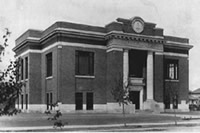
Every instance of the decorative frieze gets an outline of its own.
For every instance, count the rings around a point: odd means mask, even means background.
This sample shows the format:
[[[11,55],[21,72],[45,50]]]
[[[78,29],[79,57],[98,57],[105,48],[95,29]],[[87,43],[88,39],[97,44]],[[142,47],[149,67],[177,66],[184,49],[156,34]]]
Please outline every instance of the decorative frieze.
[[[135,41],[139,41],[151,43],[158,43],[163,44],[164,42],[163,37],[159,36],[148,36],[142,35],[132,34],[120,32],[111,32],[107,34],[106,33],[105,38],[106,40],[115,39],[130,40]]]

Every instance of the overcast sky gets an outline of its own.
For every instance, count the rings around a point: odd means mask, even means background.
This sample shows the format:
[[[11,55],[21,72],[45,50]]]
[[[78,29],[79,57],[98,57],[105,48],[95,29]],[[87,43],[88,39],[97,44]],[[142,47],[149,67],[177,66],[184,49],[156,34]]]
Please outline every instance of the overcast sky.
[[[189,64],[190,66],[189,70],[190,76],[189,85],[189,89],[192,90],[200,88],[200,51],[200,25],[200,0],[0,0],[0,35],[2,35],[5,27],[9,28],[12,33],[9,42],[10,46],[6,48],[6,55],[2,58],[3,62],[0,62],[0,69],[4,69],[8,62],[12,59],[14,54],[11,49],[15,46],[15,39],[28,29],[37,29],[44,30],[55,22],[58,21],[66,21],[78,23],[94,25],[99,26],[104,26],[119,17],[124,18],[130,18],[136,16],[143,17],[144,21],[156,23],[157,27],[164,28],[164,35],[170,35],[189,38],[190,40],[190,44],[194,46],[192,50],[190,50]]]

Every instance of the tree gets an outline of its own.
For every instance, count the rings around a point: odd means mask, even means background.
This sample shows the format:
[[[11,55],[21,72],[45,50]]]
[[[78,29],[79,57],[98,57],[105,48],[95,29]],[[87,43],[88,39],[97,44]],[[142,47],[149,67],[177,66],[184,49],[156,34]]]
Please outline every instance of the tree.
[[[2,38],[3,38],[3,42],[4,43],[0,44],[0,62],[2,61],[1,58],[1,56],[4,56],[5,54],[5,50],[8,45],[8,37],[9,37],[11,33],[8,28],[5,28],[5,33]]]
[[[15,102],[21,92],[21,88],[23,84],[23,83],[19,81],[19,75],[20,77],[19,71],[21,60],[20,58],[19,58],[14,61],[11,61],[9,66],[8,67],[5,71],[0,73],[1,74],[0,77],[0,115],[11,115],[16,114],[19,112],[16,108],[15,110]],[[6,31],[2,38],[3,38],[3,44],[0,44],[0,63],[1,61],[1,56],[4,56],[5,52],[5,49],[8,45],[8,37],[9,37],[11,33],[8,28],[5,28],[5,32]]]
[[[111,93],[116,101],[117,103],[118,101],[120,107],[122,104],[122,111],[124,119],[124,126],[126,126],[125,117],[125,107],[123,106],[128,105],[129,102],[130,104],[129,93],[129,84],[123,81],[123,77],[120,73],[118,79],[116,77],[115,82],[115,84],[113,88],[112,86]]]
[[[19,79],[19,71],[21,59],[19,58],[14,61],[15,62],[11,61],[10,64],[7,69],[3,72],[2,73],[0,77],[0,115],[12,115],[18,113],[16,112],[20,112],[16,109],[15,108],[15,103],[18,98],[18,97],[21,92],[21,88],[23,84],[23,82],[20,82]]]

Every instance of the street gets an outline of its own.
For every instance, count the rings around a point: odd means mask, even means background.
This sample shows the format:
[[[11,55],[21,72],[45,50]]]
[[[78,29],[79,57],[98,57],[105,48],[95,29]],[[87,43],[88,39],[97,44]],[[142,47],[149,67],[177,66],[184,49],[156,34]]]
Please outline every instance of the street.
[[[132,126],[128,125],[127,127],[122,126],[116,127],[92,127],[84,128],[80,126],[79,128],[74,128],[66,126],[63,128],[52,128],[54,127],[47,129],[40,129],[40,128],[33,130],[19,130],[17,131],[39,132],[199,132],[200,128],[200,125],[180,125],[174,126],[176,125],[164,126]],[[9,131],[16,131],[14,130],[6,130]]]
[[[180,132],[199,132],[200,130],[200,126],[199,125],[197,126],[185,126],[177,127],[167,128],[167,131]]]
[[[187,125],[182,126],[184,125],[179,125],[177,126],[169,126],[153,127],[138,127],[132,126],[124,127],[110,128],[104,129],[106,128],[100,129],[89,129],[76,130],[78,131],[82,131],[86,132],[84,131],[91,132],[199,132],[200,130],[200,125],[195,125],[197,126],[192,125],[186,126]],[[63,130],[60,131],[70,131],[69,130]]]

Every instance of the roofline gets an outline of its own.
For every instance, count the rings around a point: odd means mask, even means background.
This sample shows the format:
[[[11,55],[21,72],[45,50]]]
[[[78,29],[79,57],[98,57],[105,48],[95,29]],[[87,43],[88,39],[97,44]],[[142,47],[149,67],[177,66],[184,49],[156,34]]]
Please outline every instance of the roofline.
[[[145,38],[153,39],[159,42],[161,39],[161,42],[164,46],[169,47],[181,49],[185,49],[190,50],[193,46],[189,44],[189,39],[187,38],[176,37],[157,34],[148,36],[149,35],[130,33],[126,33],[120,30],[119,31],[114,29],[110,30],[112,31],[107,31],[106,27],[113,22],[111,22],[104,26],[105,27],[81,24],[69,22],[59,21],[58,21],[53,24],[44,30],[38,30],[30,29],[25,32],[19,37],[16,40],[16,45],[13,49],[13,51],[15,51],[26,43],[29,42],[33,42],[40,43],[44,41],[50,37],[55,34],[64,34],[69,36],[70,37],[78,37],[82,38],[84,37],[88,39],[94,39],[107,40],[110,36],[115,35],[124,36],[128,36],[129,38],[134,37],[142,38],[147,39]],[[114,21],[114,23],[122,24],[124,22],[129,22],[135,18],[137,18],[141,19],[147,24],[151,25],[152,28],[152,25],[154,29],[163,30],[162,28],[157,28],[155,23],[146,22],[140,17],[136,17],[138,16],[128,19],[121,18],[117,18],[117,21]]]

